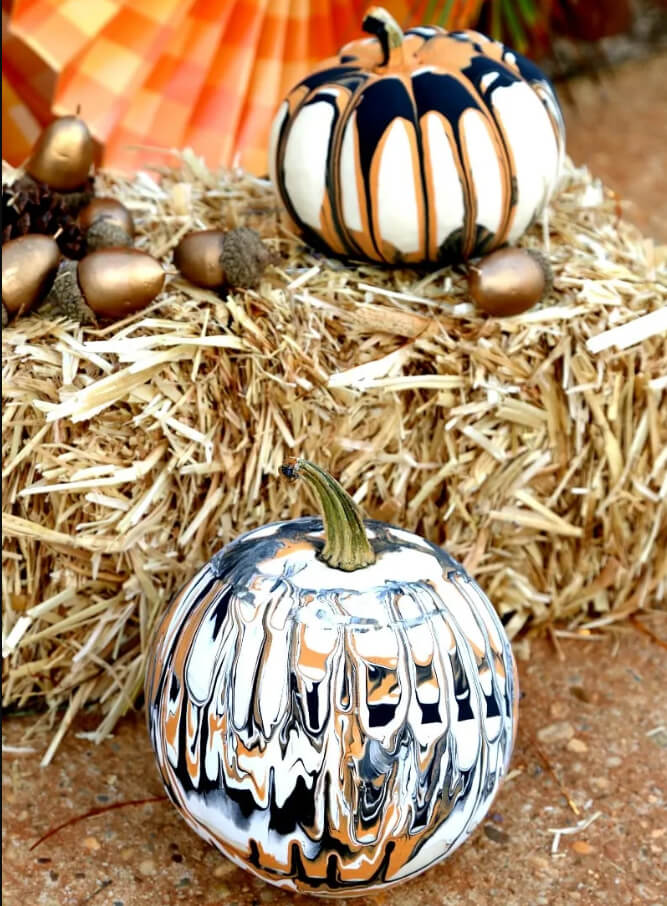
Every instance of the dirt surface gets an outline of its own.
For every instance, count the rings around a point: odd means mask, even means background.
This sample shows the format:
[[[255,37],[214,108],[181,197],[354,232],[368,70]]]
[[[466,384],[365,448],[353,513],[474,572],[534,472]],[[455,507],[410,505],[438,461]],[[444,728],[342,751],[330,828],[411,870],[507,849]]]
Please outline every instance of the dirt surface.
[[[629,626],[617,635],[589,641],[561,640],[562,661],[549,641],[535,641],[530,662],[519,662],[522,697],[518,738],[510,774],[483,825],[457,853],[420,877],[377,896],[337,900],[366,906],[593,906],[660,906],[667,901],[667,811],[665,798],[667,782],[667,660],[663,647]],[[154,906],[189,903],[199,906],[259,906],[265,904],[307,906],[325,901],[280,892],[234,866],[191,832],[168,801],[115,809],[65,828],[31,851],[30,847],[43,833],[72,817],[109,804],[162,795],[141,714],[122,720],[114,737],[97,747],[75,735],[95,726],[90,716],[79,721],[48,768],[39,769],[39,753],[5,751],[3,785],[3,906]],[[13,718],[4,723],[5,744],[20,747],[28,718]],[[650,624],[655,632],[667,630],[656,618]],[[45,738],[30,742],[43,752]],[[578,822],[592,822],[572,833]]]
[[[644,234],[662,243],[667,243],[667,53],[662,53],[648,59],[626,63],[616,69],[602,72],[595,77],[581,77],[557,86],[566,119],[568,153],[578,165],[586,164],[591,172],[617,193],[626,218],[637,224]]]

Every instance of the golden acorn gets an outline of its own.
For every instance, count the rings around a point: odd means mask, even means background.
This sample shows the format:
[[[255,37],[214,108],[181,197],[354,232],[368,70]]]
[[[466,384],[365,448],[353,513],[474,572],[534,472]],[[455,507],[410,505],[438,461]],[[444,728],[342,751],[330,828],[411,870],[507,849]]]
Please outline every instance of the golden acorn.
[[[145,307],[158,295],[164,283],[165,273],[157,260],[146,253],[131,248],[108,248],[88,254],[78,263],[78,282],[86,302],[95,313],[104,317],[119,318]]]
[[[192,232],[185,235],[174,250],[174,263],[184,276],[194,284],[205,288],[216,289],[225,284],[225,274],[222,264],[222,255],[225,235],[223,231],[212,229]]]
[[[174,263],[185,277],[196,285],[212,289],[219,289],[225,286],[236,288],[249,288],[257,285],[266,267],[273,259],[273,254],[261,239],[258,233],[250,228],[239,227],[226,232],[215,230],[194,231],[184,236],[174,251]]]
[[[100,196],[94,198],[79,214],[79,223],[82,230],[86,230],[99,220],[103,219],[117,224],[128,236],[133,237],[135,232],[135,226],[131,213],[122,203],[111,197]]]
[[[55,120],[47,126],[41,134],[25,166],[25,170],[29,175],[54,189],[61,191],[69,191],[83,186],[88,177],[94,154],[94,145],[92,137],[85,122],[77,116],[65,116]]]
[[[479,308],[491,315],[500,316],[516,315],[529,309],[541,299],[551,287],[552,281],[551,269],[547,260],[542,254],[536,251],[513,247],[506,247],[493,252],[479,261],[470,265],[468,280],[470,295]]]
[[[23,314],[46,295],[58,266],[61,252],[53,238],[39,234],[27,234],[19,238],[4,243],[2,247],[2,301],[10,313]]]

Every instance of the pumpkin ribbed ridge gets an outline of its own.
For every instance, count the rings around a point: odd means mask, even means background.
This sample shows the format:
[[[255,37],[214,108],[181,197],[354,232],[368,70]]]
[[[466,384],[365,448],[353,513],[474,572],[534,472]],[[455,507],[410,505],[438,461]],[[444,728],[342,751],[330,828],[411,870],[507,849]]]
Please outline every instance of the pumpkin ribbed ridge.
[[[146,693],[149,730],[164,784],[189,825],[233,860],[271,882],[290,889],[341,896],[356,894],[411,877],[448,855],[466,839],[486,814],[509,762],[516,726],[518,690],[512,653],[498,617],[483,592],[448,554],[411,533],[369,519],[364,525],[378,558],[372,565],[348,574],[329,567],[318,558],[325,537],[321,519],[298,519],[253,531],[225,548],[177,595],[157,631],[148,663]]]
[[[311,243],[324,246],[335,253],[390,263],[447,262],[482,254],[519,237],[543,210],[558,182],[564,149],[564,126],[557,99],[550,83],[536,66],[500,44],[474,31],[451,32],[435,27],[407,30],[401,49],[405,63],[382,65],[383,51],[377,38],[350,43],[292,90],[276,115],[280,125],[270,150],[271,173],[287,211]]]

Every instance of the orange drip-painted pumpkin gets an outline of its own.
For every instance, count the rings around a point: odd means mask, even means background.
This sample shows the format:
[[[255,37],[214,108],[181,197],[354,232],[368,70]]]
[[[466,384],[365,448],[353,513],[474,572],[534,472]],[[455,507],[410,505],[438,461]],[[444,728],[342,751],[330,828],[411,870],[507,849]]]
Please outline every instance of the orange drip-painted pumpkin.
[[[537,66],[500,44],[475,31],[448,32],[438,27],[415,27],[404,34],[386,11],[374,7],[364,19],[363,28],[377,36],[352,42],[292,89],[277,111],[272,130],[269,154],[271,175],[287,211],[309,241],[338,254],[390,263],[446,262],[483,254],[505,243],[515,241],[540,214],[557,185],[564,148],[564,125],[553,88]]]

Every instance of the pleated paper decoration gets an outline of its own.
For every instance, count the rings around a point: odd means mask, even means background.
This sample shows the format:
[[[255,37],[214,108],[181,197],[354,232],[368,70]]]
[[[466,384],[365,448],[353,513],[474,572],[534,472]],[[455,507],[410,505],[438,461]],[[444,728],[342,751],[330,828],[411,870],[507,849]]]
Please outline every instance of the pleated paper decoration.
[[[9,160],[13,165],[17,165],[27,157],[41,130],[41,125],[26,104],[17,93],[8,78],[2,73],[2,140],[3,158]]]
[[[128,170],[147,164],[173,163],[173,150],[190,146],[213,167],[239,165],[257,174],[267,173],[267,135],[277,104],[292,86],[321,61],[361,34],[361,21],[370,0],[13,0],[3,0],[3,121],[11,126],[3,138],[3,156],[18,165],[34,140],[36,127],[59,115],[75,113],[77,107],[103,150],[102,164]],[[385,0],[384,5],[405,26],[446,17],[449,26],[461,27],[474,21],[483,0]]]

